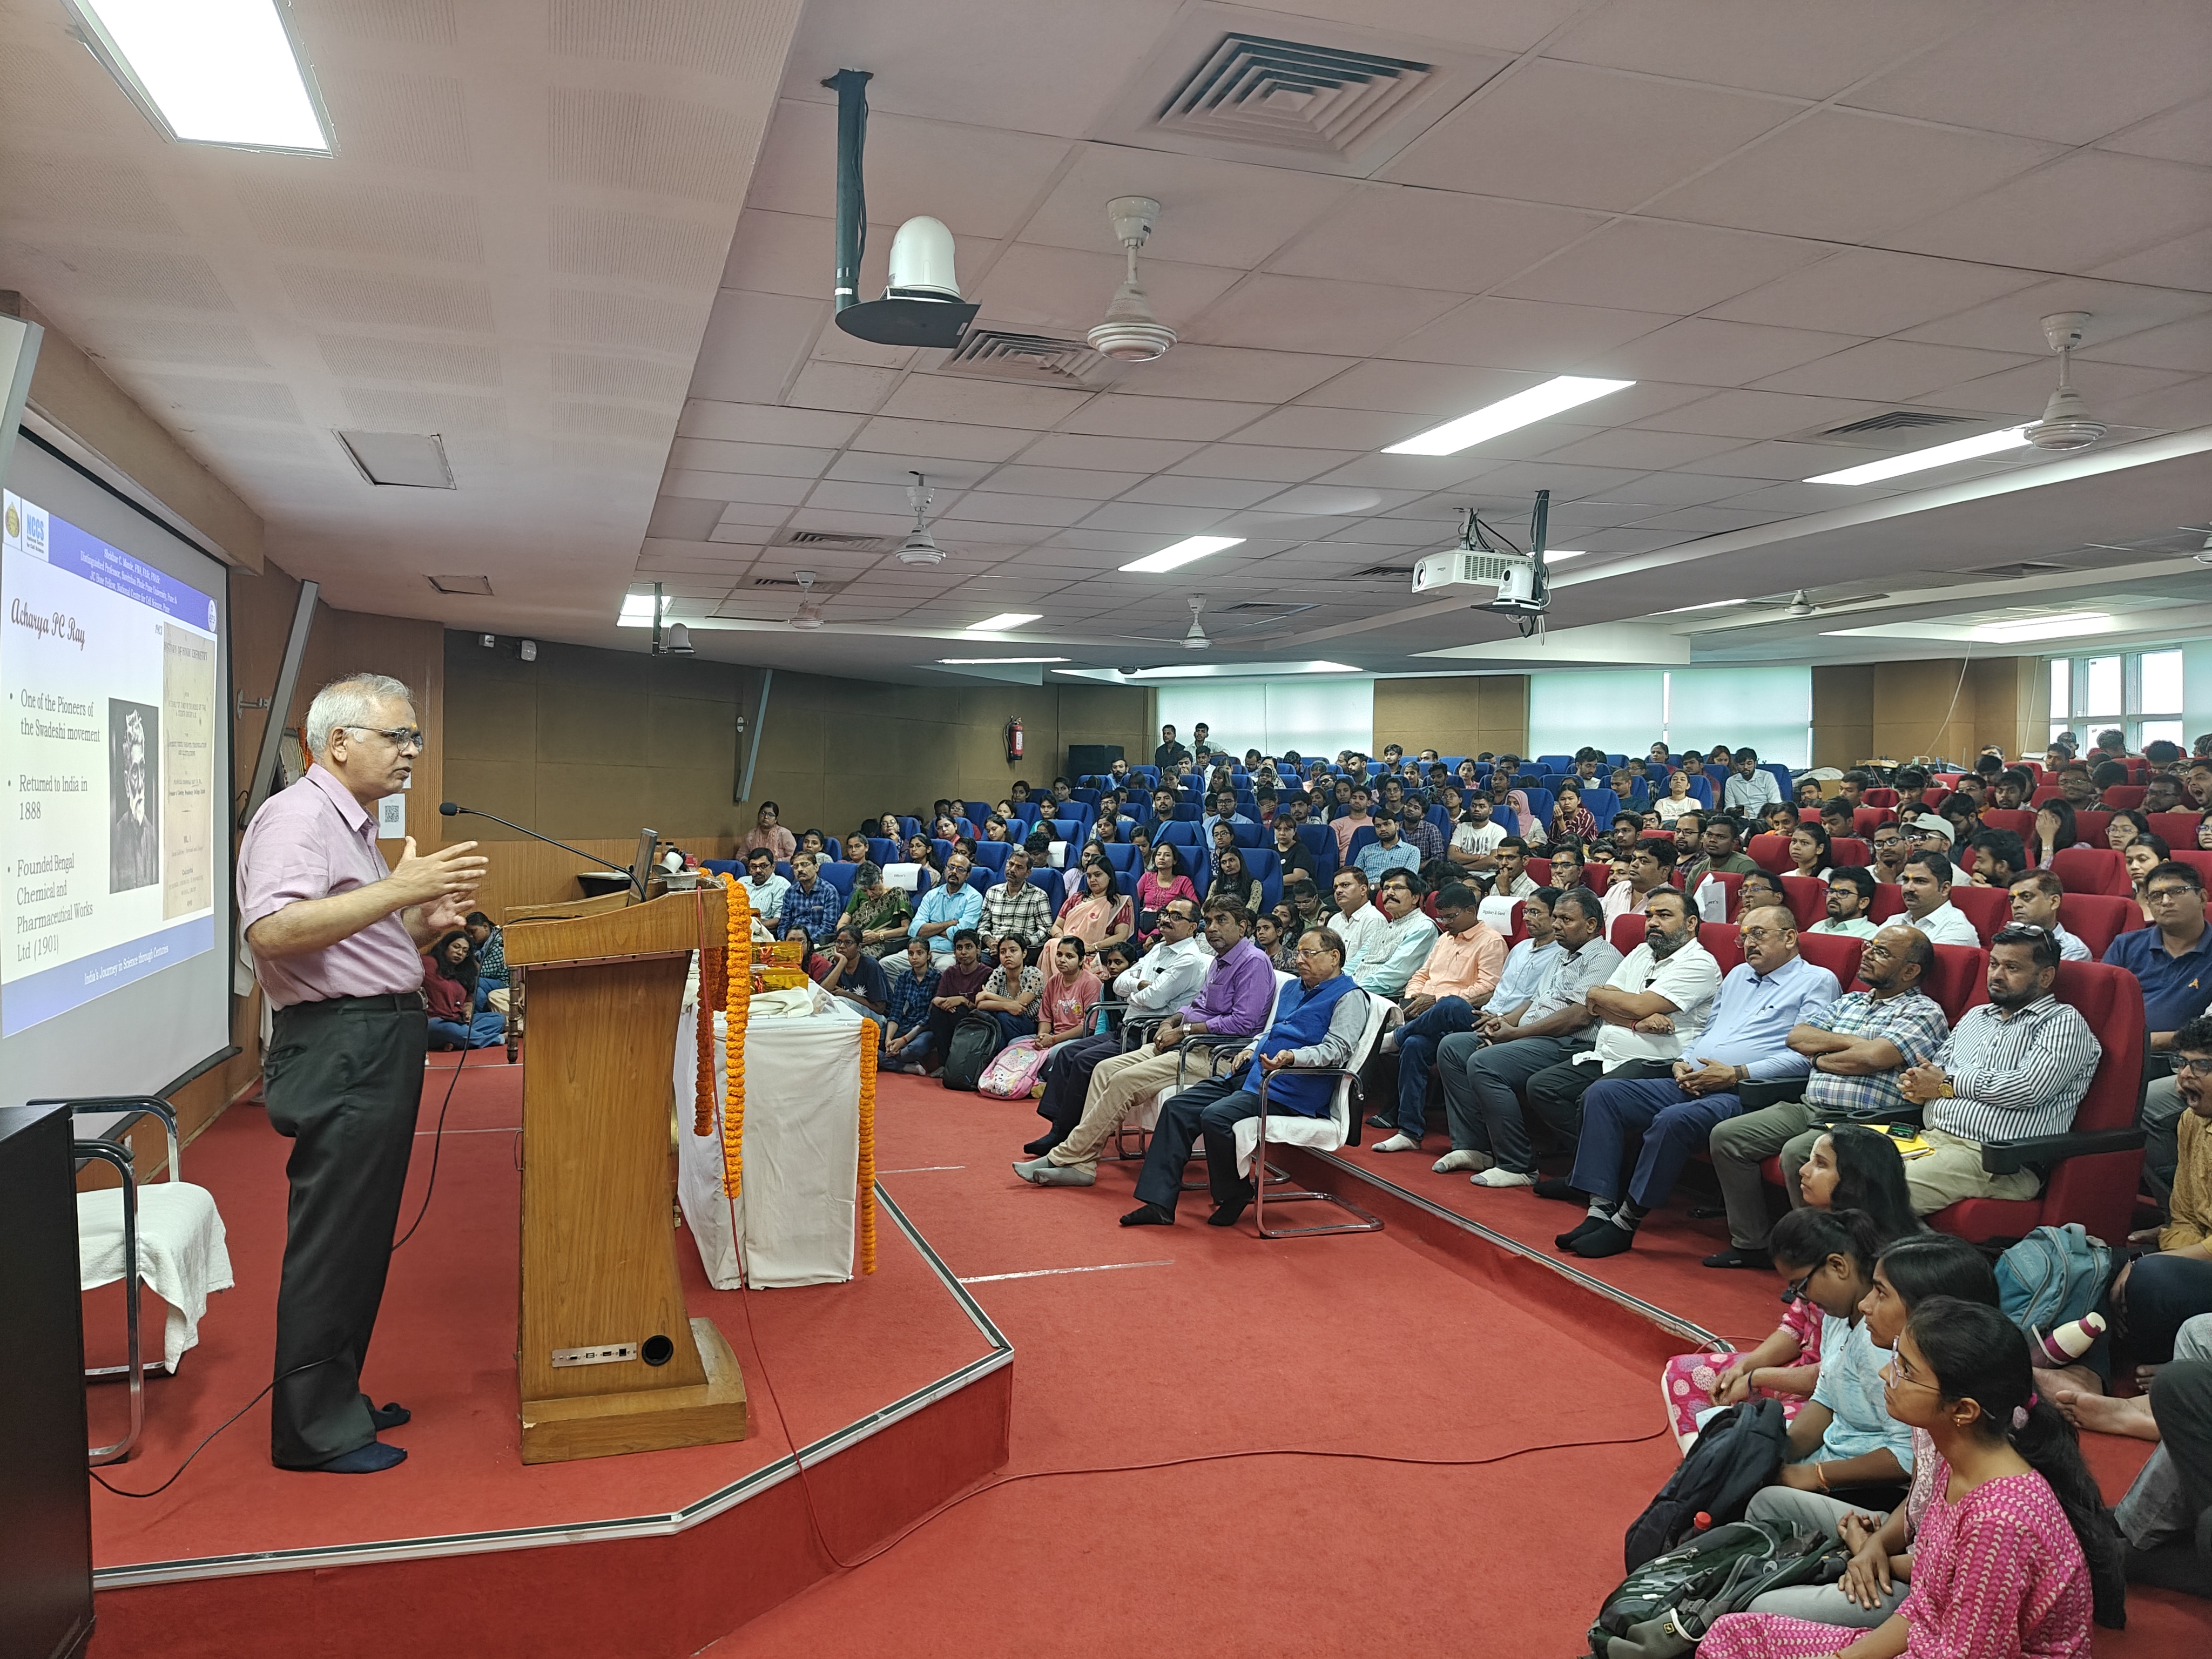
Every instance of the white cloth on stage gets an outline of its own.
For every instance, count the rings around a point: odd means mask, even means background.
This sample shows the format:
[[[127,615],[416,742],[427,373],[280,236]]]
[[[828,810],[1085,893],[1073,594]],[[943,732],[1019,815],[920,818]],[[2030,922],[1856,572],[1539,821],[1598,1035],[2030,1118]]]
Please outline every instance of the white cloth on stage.
[[[753,996],[746,1036],[743,1191],[733,1201],[722,1193],[720,1114],[725,1089],[725,1017],[716,1013],[714,1072],[716,1106],[710,1134],[692,1133],[697,1006],[688,1003],[680,1015],[674,1079],[679,1122],[678,1200],[711,1283],[720,1290],[739,1286],[739,1256],[732,1238],[732,1206],[747,1282],[758,1288],[846,1281],[853,1276],[857,1190],[860,1042],[875,1032],[847,1002],[798,989]],[[771,1011],[811,1000],[823,1011],[794,1018]]]
[[[212,1196],[205,1188],[167,1180],[138,1187],[137,1239],[140,1278],[167,1306],[161,1352],[172,1373],[184,1352],[198,1343],[197,1329],[211,1293],[233,1288],[234,1280],[225,1230]],[[77,1194],[81,1289],[89,1291],[120,1279],[125,1273],[125,1243],[120,1187]]]

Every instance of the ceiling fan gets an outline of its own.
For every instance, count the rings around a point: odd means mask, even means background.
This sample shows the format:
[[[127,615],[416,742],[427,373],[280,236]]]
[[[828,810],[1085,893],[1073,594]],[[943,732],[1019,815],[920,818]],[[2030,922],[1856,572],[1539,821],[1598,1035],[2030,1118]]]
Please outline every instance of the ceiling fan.
[[[915,514],[915,524],[898,548],[896,556],[900,563],[911,566],[941,564],[946,555],[935,542],[923,516],[933,495],[922,473],[915,471],[909,474],[915,481],[907,492]]]
[[[1211,642],[1201,624],[1200,617],[1206,602],[1204,595],[1194,594],[1188,597],[1188,602],[1191,614],[1191,623],[1186,633],[1178,639],[1167,636],[1124,635],[1120,638],[1164,643],[1179,644],[1186,649],[1199,650],[1206,648]]]

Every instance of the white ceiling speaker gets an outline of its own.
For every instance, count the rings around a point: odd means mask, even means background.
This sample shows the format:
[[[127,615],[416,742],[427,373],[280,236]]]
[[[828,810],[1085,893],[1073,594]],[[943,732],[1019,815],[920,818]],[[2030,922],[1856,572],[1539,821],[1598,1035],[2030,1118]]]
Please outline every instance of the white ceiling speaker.
[[[935,565],[942,562],[946,556],[934,541],[924,520],[925,510],[934,495],[927,486],[925,476],[917,471],[909,474],[915,481],[908,492],[915,514],[915,526],[904,538],[896,553],[897,561],[905,565]]]
[[[2081,396],[2069,383],[2069,351],[2080,343],[2091,314],[2083,311],[2047,314],[2040,322],[2050,348],[2059,355],[2059,386],[2050,398],[2041,419],[2022,428],[2029,442],[2045,451],[2062,453],[2087,448],[2106,435],[2107,425],[2093,418]]]
[[[1086,340],[1094,350],[1109,358],[1125,362],[1144,362],[1158,359],[1176,343],[1176,333],[1158,321],[1138,278],[1137,253],[1156,226],[1161,207],[1156,199],[1128,196],[1109,201],[1107,208],[1116,236],[1127,252],[1127,276],[1109,305],[1104,320],[1087,332]]]
[[[1793,618],[1802,618],[1812,617],[1816,613],[1817,608],[1809,599],[1808,591],[1802,588],[1796,591],[1786,610],[1786,615]]]
[[[788,625],[795,629],[808,630],[818,629],[823,624],[820,602],[811,596],[811,591],[817,574],[811,571],[798,571],[793,574],[802,592],[798,609],[788,620]]]
[[[1193,594],[1188,600],[1192,618],[1190,626],[1182,641],[1183,648],[1193,650],[1207,648],[1210,642],[1200,623],[1200,615],[1206,601],[1203,595]]]

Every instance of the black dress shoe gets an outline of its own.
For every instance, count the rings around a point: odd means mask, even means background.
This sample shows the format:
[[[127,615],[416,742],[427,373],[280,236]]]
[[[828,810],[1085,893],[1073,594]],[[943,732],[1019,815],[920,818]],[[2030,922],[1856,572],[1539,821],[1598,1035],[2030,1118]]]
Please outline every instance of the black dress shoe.
[[[1368,1115],[1364,1120],[1366,1126],[1379,1130],[1390,1131],[1397,1128],[1397,1121],[1395,1116],[1376,1113]]]
[[[1725,1217],[1727,1211],[1724,1205],[1698,1204],[1691,1206],[1687,1212],[1688,1218],[1694,1220],[1713,1219]]]
[[[1771,1253],[1762,1249],[1746,1249],[1731,1246],[1703,1259],[1702,1265],[1707,1268],[1725,1269],[1733,1268],[1771,1270],[1773,1265]]]

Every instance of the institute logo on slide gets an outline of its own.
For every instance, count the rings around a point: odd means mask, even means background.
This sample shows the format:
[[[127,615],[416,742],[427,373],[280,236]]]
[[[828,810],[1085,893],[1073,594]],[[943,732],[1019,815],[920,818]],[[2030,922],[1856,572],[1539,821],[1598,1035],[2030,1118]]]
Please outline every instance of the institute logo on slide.
[[[12,500],[6,504],[4,519],[5,536],[9,541],[20,540],[21,534],[21,517],[18,505]]]

